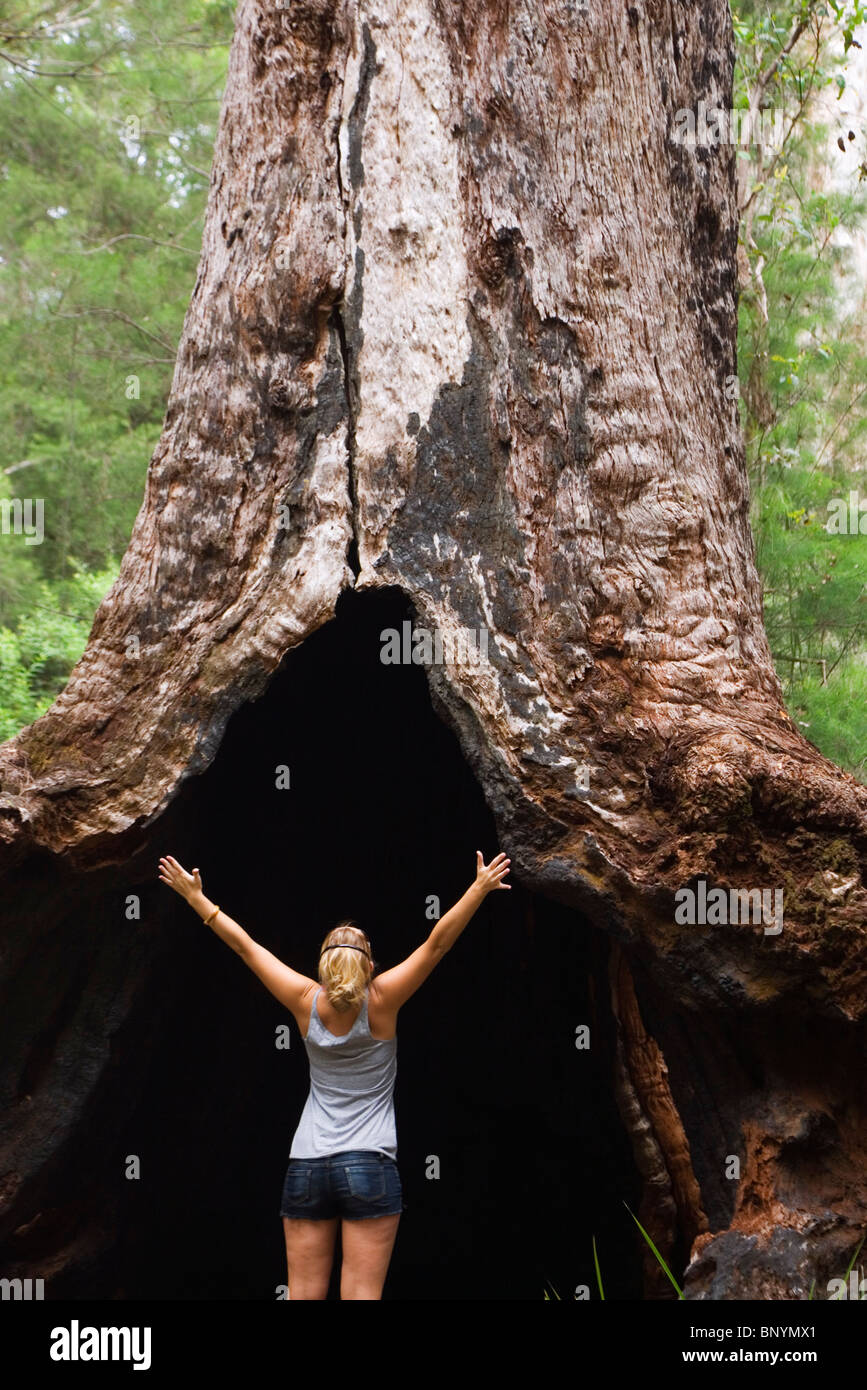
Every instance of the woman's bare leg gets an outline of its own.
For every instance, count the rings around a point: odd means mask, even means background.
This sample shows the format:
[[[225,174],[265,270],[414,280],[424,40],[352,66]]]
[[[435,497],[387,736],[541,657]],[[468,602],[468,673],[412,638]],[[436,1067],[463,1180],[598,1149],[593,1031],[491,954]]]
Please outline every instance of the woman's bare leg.
[[[337,1228],[337,1218],[326,1220],[294,1219],[283,1217],[287,1259],[289,1300],[326,1300],[331,1274]]]
[[[343,1220],[341,1229],[342,1247],[341,1300],[380,1300],[400,1220],[400,1213],[392,1215],[359,1220]]]

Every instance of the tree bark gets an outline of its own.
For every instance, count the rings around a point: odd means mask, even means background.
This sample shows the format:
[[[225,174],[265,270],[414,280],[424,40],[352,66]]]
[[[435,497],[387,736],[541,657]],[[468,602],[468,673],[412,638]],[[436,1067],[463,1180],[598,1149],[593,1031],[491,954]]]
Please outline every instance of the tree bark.
[[[735,149],[687,147],[671,138],[677,110],[732,105],[733,38],[725,0],[462,5],[453,0],[300,0],[282,7],[240,0],[216,148],[199,273],[185,322],[164,427],[120,577],[98,611],[87,649],[51,711],[0,750],[0,864],[10,883],[26,863],[64,864],[80,881],[138,852],[185,782],[213,761],[231,712],[261,693],[286,654],[332,618],[340,592],[398,586],[430,632],[486,631],[486,659],[427,667],[432,695],[480,782],[520,881],[604,925],[620,951],[612,970],[621,1106],[648,1184],[644,1211],[668,1251],[683,1243],[689,1298],[801,1298],[843,1270],[867,1222],[865,1047],[867,789],[823,758],[786,714],[764,631],[736,399],[737,222]],[[709,888],[783,890],[783,932],[770,936],[762,923],[680,925],[674,895],[704,879]],[[8,1208],[51,1153],[49,1142],[27,1156],[20,1137],[38,1130],[40,1093],[33,1090],[29,1122],[7,1126],[2,1152]],[[44,921],[62,921],[61,894],[43,900]]]

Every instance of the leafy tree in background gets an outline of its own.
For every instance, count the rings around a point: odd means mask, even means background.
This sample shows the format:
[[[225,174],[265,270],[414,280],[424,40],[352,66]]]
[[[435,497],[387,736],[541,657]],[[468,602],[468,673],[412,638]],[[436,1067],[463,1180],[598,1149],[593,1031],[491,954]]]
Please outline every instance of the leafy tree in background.
[[[861,51],[858,36],[865,5],[797,2],[786,4],[736,3],[734,18],[738,47],[737,101],[740,106],[761,105],[784,113],[784,139],[779,149],[748,147],[740,153],[742,291],[739,354],[742,404],[753,499],[752,522],[765,589],[765,624],[790,711],[813,743],[836,762],[864,778],[867,767],[867,537],[829,532],[831,501],[863,486],[863,457],[867,427],[867,345],[864,340],[864,288],[852,247],[865,233],[867,195],[864,132],[841,119],[847,93],[847,70]],[[837,142],[842,147],[845,187],[834,188],[828,167],[829,151]]]
[[[7,739],[50,707],[86,644],[95,611],[116,576],[116,567],[92,573],[72,559],[70,578],[51,584],[44,580],[35,580],[29,592],[27,609],[14,631],[0,627],[0,741]]]
[[[212,152],[234,18],[234,0],[143,0],[76,0],[56,7],[25,0],[0,19],[0,381],[0,498],[44,498],[45,540],[27,547],[21,536],[0,534],[0,737],[8,737],[50,704],[85,645],[95,609],[114,579],[142,498],[147,465],[161,430],[178,339],[195,279]]]

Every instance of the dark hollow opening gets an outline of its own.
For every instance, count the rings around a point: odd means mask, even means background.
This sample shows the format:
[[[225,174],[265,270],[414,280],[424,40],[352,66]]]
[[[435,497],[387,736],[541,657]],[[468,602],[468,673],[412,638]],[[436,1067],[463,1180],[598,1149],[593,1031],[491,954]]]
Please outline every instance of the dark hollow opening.
[[[261,698],[232,716],[212,767],[188,780],[150,838],[154,877],[139,886],[143,919],[126,930],[162,940],[158,971],[138,995],[133,1021],[113,1049],[117,1124],[103,1105],[74,1164],[111,1173],[109,1254],[57,1279],[55,1297],[275,1299],[286,1278],[279,1200],[291,1139],[309,1087],[306,1057],[296,1023],[241,962],[156,876],[160,853],[202,871],[205,892],[262,943],[295,968],[314,977],[319,943],[338,918],[351,915],[369,932],[381,970],[405,957],[433,927],[425,908],[433,894],[445,912],[474,878],[476,848],[488,859],[500,848],[492,817],[454,736],[433,711],[423,668],[382,664],[380,632],[414,616],[401,593],[393,590],[342,596],[336,617],[289,655]],[[608,939],[574,911],[531,894],[516,881],[511,892],[492,893],[451,951],[398,1017],[397,1133],[405,1206],[385,1291],[389,1299],[542,1299],[547,1282],[568,1300],[582,1283],[596,1293],[591,1240],[596,1237],[607,1299],[641,1298],[641,1248],[625,1204],[638,1211],[640,1184],[613,1097],[613,1029],[607,987]],[[129,1154],[142,1160],[139,1180],[121,1178]],[[576,1048],[576,1028],[590,1025],[591,1049]],[[290,1029],[289,1050],[276,1047],[277,1029]],[[275,786],[280,766],[289,768],[289,790]],[[439,1158],[440,1178],[429,1178],[432,1156]],[[337,1296],[338,1247],[331,1297]]]

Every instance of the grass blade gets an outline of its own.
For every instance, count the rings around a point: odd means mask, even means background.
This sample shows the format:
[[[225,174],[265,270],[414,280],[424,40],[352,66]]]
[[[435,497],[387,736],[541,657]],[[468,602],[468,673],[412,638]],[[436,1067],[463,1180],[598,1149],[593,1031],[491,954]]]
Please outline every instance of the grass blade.
[[[849,1276],[863,1245],[866,1237],[863,1236],[857,1247],[843,1276],[844,1284],[848,1284]],[[844,1298],[844,1291],[840,1290],[837,1294],[833,1295],[831,1301]]]
[[[597,1283],[599,1288],[600,1297],[604,1302],[605,1298],[600,1269],[595,1239],[595,1234],[592,1239],[594,1263],[596,1272]]]
[[[666,1262],[650,1237],[626,1203],[624,1204],[638,1227],[641,1233],[661,1267],[678,1294],[679,1299],[683,1299],[684,1296],[669,1268]]]

